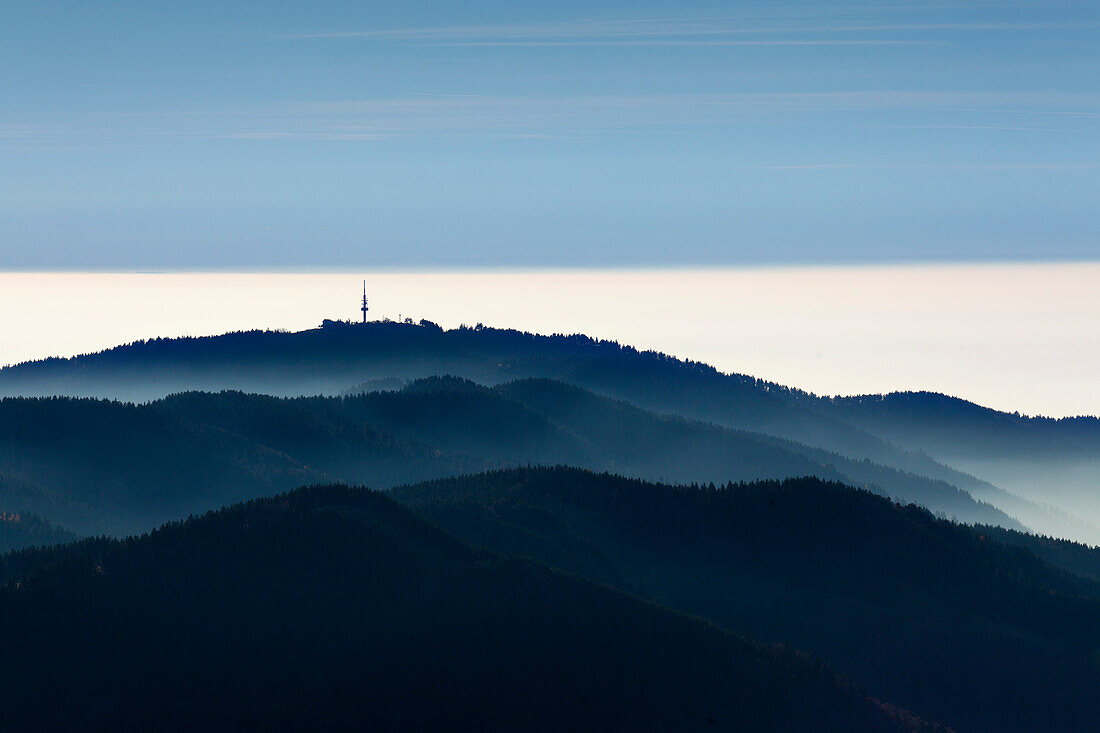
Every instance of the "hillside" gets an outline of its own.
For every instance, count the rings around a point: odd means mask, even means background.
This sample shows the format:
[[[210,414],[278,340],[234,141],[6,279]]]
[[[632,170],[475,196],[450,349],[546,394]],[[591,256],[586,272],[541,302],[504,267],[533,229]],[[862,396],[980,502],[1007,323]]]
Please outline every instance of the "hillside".
[[[227,730],[421,730],[447,728],[487,730],[624,730],[915,731],[932,729],[910,715],[873,700],[822,665],[788,651],[758,646],[701,621],[648,605],[621,593],[518,560],[472,548],[435,529],[379,493],[322,486],[241,505],[124,541],[94,541],[0,558],[0,623],[21,631],[6,639],[0,689],[6,731],[70,729],[75,719],[88,729]]]
[[[36,515],[23,512],[0,512],[0,553],[27,547],[52,545],[75,540],[76,536],[72,533],[47,521]]]
[[[1095,416],[1055,419],[1000,412],[959,399],[933,393],[920,392],[840,398],[822,402],[825,413],[902,445],[910,446],[960,469],[978,475],[1033,502],[1050,505],[1095,526],[1100,525],[1100,421]],[[1057,532],[1068,524],[1059,517],[1046,518],[1031,511],[1014,512],[1010,504],[987,498],[1032,526],[1100,545],[1100,533],[1085,530]]]
[[[342,394],[366,383],[369,389],[437,375],[456,375],[488,386],[535,376],[563,381],[658,412],[767,435],[949,484],[1018,518],[1035,531],[1100,544],[1100,512],[1095,501],[1100,467],[1095,460],[1100,422],[1091,418],[1062,421],[1022,419],[1002,413],[973,417],[974,410],[941,395],[905,400],[871,398],[829,399],[745,375],[722,373],[710,366],[581,336],[548,336],[482,327],[445,330],[427,322],[349,324],[327,320],[323,327],[299,332],[242,332],[210,337],[148,340],[69,359],[50,359],[0,368],[0,395],[70,395],[149,401],[177,392],[234,390],[284,396]]]
[[[339,394],[366,380],[403,380],[450,374],[490,385],[527,377],[559,379],[632,402],[644,408],[777,435],[860,458],[867,458],[908,470],[937,470],[933,461],[892,446],[872,435],[811,409],[817,398],[790,388],[743,375],[721,373],[710,366],[581,336],[548,336],[482,327],[445,330],[429,323],[374,322],[359,324],[326,321],[322,328],[296,332],[253,331],[198,338],[153,339],[69,359],[49,359],[0,368],[0,395],[25,396],[71,395],[147,401],[176,392],[234,390],[278,395]]]
[[[1001,412],[965,400],[931,392],[897,392],[884,395],[865,395],[833,399],[824,402],[835,416],[898,443],[917,446],[933,455],[951,458],[992,458],[1014,455],[1040,459],[1079,454],[1096,454],[1100,449],[1100,419],[1092,417],[1054,419]]]
[[[0,482],[0,508],[29,509],[84,534],[143,532],[159,523],[245,499],[290,489],[304,481],[339,481],[380,487],[500,467],[566,464],[656,480],[706,483],[813,475],[866,487],[897,499],[916,502],[959,520],[1020,528],[1016,521],[950,485],[766,436],[653,413],[557,381],[525,380],[488,388],[455,377],[417,380],[399,392],[381,392],[338,398],[283,398],[234,392],[180,394],[140,406],[100,400],[59,398],[0,400],[0,468],[9,480]]]
[[[120,533],[151,529],[159,523],[256,496],[273,493],[316,478],[317,474],[274,450],[217,428],[178,419],[163,411],[144,406],[89,399],[0,399],[0,500],[5,511],[32,511],[81,534]]]
[[[948,482],[898,470],[763,434],[726,428],[696,420],[660,415],[555,380],[527,379],[498,385],[496,391],[535,410],[566,430],[583,437],[598,455],[614,458],[605,466],[585,466],[652,480],[703,483],[814,476],[864,488],[906,503],[916,503],[961,522],[980,522],[982,516],[995,516],[994,523],[1009,528],[1020,528],[1019,523],[987,503],[980,502]]]
[[[1015,545],[1025,548],[1050,564],[1061,567],[1074,573],[1100,582],[1100,548],[1087,546],[1069,541],[992,526],[975,526],[977,531],[1001,543]]]
[[[1090,731],[1100,710],[1096,691],[1100,676],[1095,654],[1100,647],[1100,583],[1047,564],[1029,551],[862,491],[812,479],[706,488],[672,487],[566,469],[527,469],[450,479],[393,490],[394,497],[472,544],[529,557],[604,582],[761,639],[787,643],[819,656],[866,686],[872,693],[963,731]],[[1078,557],[1089,550],[1076,545]]]

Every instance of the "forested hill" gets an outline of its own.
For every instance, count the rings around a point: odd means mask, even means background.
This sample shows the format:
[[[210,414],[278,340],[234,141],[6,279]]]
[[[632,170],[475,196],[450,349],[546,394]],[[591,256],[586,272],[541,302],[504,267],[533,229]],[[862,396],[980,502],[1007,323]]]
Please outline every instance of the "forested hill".
[[[1019,528],[1017,521],[952,485],[759,434],[654,413],[555,380],[522,380],[487,388],[459,378],[432,378],[413,382],[399,392],[381,392],[343,397],[280,398],[235,392],[210,393],[190,392],[139,405],[84,398],[0,399],[0,511],[31,510],[84,534],[138,532],[181,516],[288,489],[308,481],[342,481],[382,488],[413,481],[510,466],[566,464],[656,480],[708,483],[812,475],[865,487],[900,500],[912,501],[959,520]]]
[[[101,540],[0,558],[0,624],[8,630],[0,673],[0,699],[6,731],[70,730],[74,723],[91,730],[611,730],[924,731],[934,729],[905,712],[878,702],[824,666],[787,650],[764,648],[704,622],[647,604],[622,593],[521,560],[475,549],[445,534],[380,494],[337,487],[318,487],[238,506],[122,542]]]
[[[52,545],[67,542],[76,539],[76,535],[34,514],[23,512],[0,511],[0,553],[27,547]]]
[[[480,327],[444,330],[430,323],[372,322],[362,325],[328,321],[321,328],[297,332],[251,331],[204,337],[147,340],[68,359],[55,358],[0,368],[0,394],[16,396],[71,395],[146,401],[176,392],[234,390],[280,395],[338,394],[364,381],[413,379],[450,373],[488,385],[530,376],[561,379],[630,400],[642,406],[741,427],[781,426],[776,434],[797,438],[797,433],[873,453],[890,451],[872,436],[800,407],[810,396],[776,384],[741,375],[724,375],[710,366],[581,336],[542,336],[523,332]]]
[[[1022,546],[1051,564],[1062,567],[1082,576],[1100,582],[1100,547],[1090,547],[1069,541],[992,526],[977,526],[976,530],[982,534],[1003,543]]]
[[[1100,444],[1100,420],[1086,417],[1058,420],[998,412],[947,396],[924,392],[828,399],[754,377],[722,373],[707,365],[579,335],[542,335],[479,326],[445,330],[427,321],[351,323],[328,321],[320,328],[302,331],[247,331],[207,337],[156,338],[70,358],[50,358],[0,368],[0,394],[15,396],[74,395],[145,401],[179,391],[232,389],[273,394],[339,394],[352,385],[371,380],[391,385],[406,379],[452,373],[486,384],[533,376],[563,379],[680,413],[687,405],[708,413],[694,416],[762,422],[798,421],[805,430],[841,428],[849,423],[872,427],[904,442],[915,436],[938,434],[944,448],[960,449],[960,435],[974,451],[1020,450],[1058,452],[1096,449]],[[849,427],[844,438],[858,443],[869,436]],[[701,387],[711,389],[710,407],[696,401]],[[980,441],[973,441],[973,431],[981,431]]]
[[[480,326],[445,330],[427,321],[350,323],[326,320],[322,327],[303,331],[246,331],[206,337],[155,338],[69,358],[50,358],[0,368],[0,394],[29,396],[58,394],[107,397],[143,401],[179,391],[234,389],[275,394],[335,394],[371,378],[392,386],[404,379],[450,373],[488,384],[529,376],[542,376],[617,389],[622,378],[640,379],[638,394],[675,404],[691,395],[694,380],[721,389],[713,409],[718,416],[730,411],[745,413],[744,419],[771,419],[765,412],[794,403],[863,424],[888,427],[896,437],[922,420],[934,429],[980,429],[987,432],[974,449],[1024,447],[1030,450],[1072,450],[1100,446],[1100,419],[1085,417],[1056,420],[1000,412],[937,393],[911,392],[823,400],[807,392],[749,376],[722,373],[710,366],[579,335],[543,335]],[[821,414],[819,426],[836,425]]]
[[[874,432],[900,444],[916,446],[940,457],[991,458],[1009,455],[1042,459],[1049,457],[1094,456],[1100,452],[1100,419],[1093,417],[1076,417],[1057,419],[1027,416],[994,410],[957,398],[930,392],[899,392],[883,395],[863,395],[821,401],[822,407],[836,417]]]
[[[240,332],[211,337],[148,340],[69,359],[51,359],[0,368],[0,395],[78,395],[146,401],[177,392],[235,390],[281,395],[340,394],[357,384],[400,384],[406,380],[448,374],[491,385],[531,376],[561,380],[656,411],[762,433],[949,483],[1019,518],[1025,525],[1046,533],[1100,542],[1100,510],[1095,500],[1100,480],[1100,421],[1086,418],[1061,422],[1021,417],[958,404],[943,396],[828,399],[744,375],[722,373],[706,365],[582,336],[548,336],[482,327],[445,330],[426,322],[351,324],[327,321],[323,327],[299,332]],[[996,487],[1022,495],[1034,504],[1021,503]]]
[[[936,519],[924,511],[833,483],[805,479],[708,488],[675,487],[561,468],[510,470],[395,489],[391,495],[464,540],[500,551],[525,555],[768,641],[781,641],[815,654],[868,687],[872,693],[963,731],[1092,731],[1100,711],[1100,625],[1100,582],[1047,563],[1028,550],[992,539],[987,533]],[[1050,559],[1069,568],[1094,561],[1090,549],[1065,542]]]

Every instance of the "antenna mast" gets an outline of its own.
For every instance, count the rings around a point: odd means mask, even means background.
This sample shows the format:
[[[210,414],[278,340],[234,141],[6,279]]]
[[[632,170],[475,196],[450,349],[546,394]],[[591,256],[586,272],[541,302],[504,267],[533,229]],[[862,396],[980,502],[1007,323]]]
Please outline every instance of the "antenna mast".
[[[368,301],[366,293],[365,280],[363,282],[363,288],[362,305],[361,309],[363,316],[363,323],[366,324],[367,320],[368,305]]]

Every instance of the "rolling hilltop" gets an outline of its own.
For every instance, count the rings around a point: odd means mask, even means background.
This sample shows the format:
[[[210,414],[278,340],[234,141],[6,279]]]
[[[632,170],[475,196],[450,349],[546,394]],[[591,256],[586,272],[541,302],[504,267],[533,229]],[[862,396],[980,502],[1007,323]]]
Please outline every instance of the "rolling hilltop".
[[[816,655],[863,684],[875,695],[962,731],[1089,730],[1099,712],[1100,669],[1094,655],[1100,648],[1100,582],[1045,562],[1030,551],[865,492],[812,478],[707,488],[667,486],[561,468],[516,470],[442,480],[393,490],[390,495],[461,538],[478,545],[530,557],[767,641],[781,641]],[[1059,560],[1071,566],[1095,562],[1094,553],[1081,545],[1065,545]]]
[[[187,392],[139,405],[84,398],[0,399],[0,507],[34,511],[83,534],[143,532],[169,520],[234,502],[288,490],[304,483],[338,481],[384,488],[408,482],[504,467],[565,464],[654,480],[706,483],[813,476],[865,487],[903,502],[916,502],[950,518],[1019,529],[1022,525],[992,506],[980,502],[951,484],[765,435],[652,412],[561,382],[544,379],[519,380],[487,388],[463,379],[438,377],[414,381],[399,391],[336,397],[283,398],[236,392]]]
[[[0,512],[0,553],[27,547],[53,545],[72,541],[77,538],[75,534],[56,526],[36,515],[24,512]]]
[[[482,729],[946,730],[971,731],[1091,730],[1097,709],[1100,582],[1064,568],[1093,563],[1093,551],[1066,543],[1057,549],[1062,568],[1013,543],[833,482],[806,479],[701,487],[663,485],[569,468],[522,468],[426,482],[382,493],[336,486],[314,487],[234,506],[122,541],[98,539],[0,556],[0,620],[11,630],[0,686],[6,724],[17,730],[60,729],[77,714],[93,728],[130,728],[401,729],[460,725]]]
[[[174,392],[235,390],[285,396],[344,393],[358,384],[389,385],[426,377],[450,374],[490,386],[531,377],[559,380],[657,412],[763,434],[851,459],[942,482],[991,504],[1033,530],[1100,544],[1100,502],[1096,502],[1098,421],[1091,419],[1056,421],[997,413],[939,396],[829,399],[747,376],[721,373],[709,366],[580,336],[546,336],[480,327],[444,330],[430,323],[373,322],[363,325],[328,321],[322,328],[298,332],[242,332],[213,337],[150,340],[70,359],[52,359],[0,368],[0,394],[92,396],[142,401],[155,400]]]
[[[931,731],[939,728],[874,699],[818,662],[786,650],[755,644],[702,621],[651,605],[623,593],[519,559],[474,548],[447,535],[379,493],[320,486],[230,508],[125,541],[94,541],[0,558],[0,619],[6,629],[20,629],[5,642],[5,664],[0,667],[0,704],[10,730],[66,730],[78,719],[87,729],[172,730],[428,730],[606,730]]]
[[[0,463],[0,550],[27,548],[0,556],[0,621],[11,630],[0,685],[5,724],[17,730],[66,729],[77,714],[92,728],[431,729],[560,730],[1090,731],[1099,716],[1100,570],[1096,549],[1027,530],[1097,541],[1097,527],[1060,509],[1090,497],[1088,482],[1044,490],[1042,481],[1015,495],[961,468],[982,461],[1007,474],[1013,464],[1089,466],[1091,420],[1053,421],[997,413],[934,394],[831,399],[608,342],[479,328],[444,331],[430,323],[328,324],[312,331],[149,341],[69,360],[52,360],[0,369]]]

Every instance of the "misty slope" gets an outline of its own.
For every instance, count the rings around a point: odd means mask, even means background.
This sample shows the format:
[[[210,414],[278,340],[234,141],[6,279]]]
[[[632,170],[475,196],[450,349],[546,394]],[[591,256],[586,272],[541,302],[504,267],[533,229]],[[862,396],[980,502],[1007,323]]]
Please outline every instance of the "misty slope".
[[[399,392],[383,392],[340,398],[283,398],[235,392],[178,394],[146,405],[64,398],[0,400],[0,471],[22,483],[0,481],[0,508],[35,511],[82,533],[145,531],[158,523],[244,499],[289,489],[305,480],[343,481],[379,487],[494,468],[534,464],[566,464],[648,478],[688,482],[719,482],[813,475],[868,487],[966,521],[1020,527],[1012,519],[947,484],[848,459],[768,437],[655,414],[558,382],[539,380],[511,383],[490,389],[454,377],[418,380]]]
[[[976,502],[967,493],[945,482],[899,471],[866,461],[852,460],[837,454],[757,433],[728,429],[698,421],[658,415],[562,382],[542,379],[529,379],[498,385],[496,391],[520,402],[553,420],[556,424],[585,439],[599,455],[615,457],[608,465],[595,467],[630,476],[677,482],[726,482],[811,475],[869,489],[900,501],[913,502],[964,522],[981,522],[980,516],[996,516],[995,524],[1019,528],[1019,524],[992,506]],[[756,458],[756,464],[745,465],[745,458]]]
[[[1081,455],[1100,455],[1100,419],[1089,417],[1055,419],[1006,413],[983,407],[962,399],[926,392],[899,392],[882,395],[864,395],[823,401],[823,407],[838,418],[871,431],[899,444],[912,445],[939,457],[977,459],[1013,456],[1041,459]]]
[[[313,479],[316,474],[267,447],[210,426],[180,420],[162,410],[101,400],[49,398],[0,400],[0,502],[6,511],[30,510],[79,533],[123,533],[136,528],[148,529],[168,519],[279,490]]]
[[[840,398],[823,402],[823,409],[836,418],[883,436],[888,440],[922,450],[944,462],[988,480],[1031,501],[1056,507],[1052,512],[1018,507],[992,496],[984,497],[1035,528],[1076,537],[1100,545],[1100,422],[1100,418],[1084,417],[1057,419],[1024,416],[992,410],[967,401],[938,394],[922,392]],[[1067,516],[1090,523],[1092,527],[1075,526]],[[981,497],[980,488],[971,492]]]
[[[924,442],[899,442],[921,437],[895,428],[895,419],[871,419],[869,411],[748,376],[722,373],[706,365],[580,336],[546,336],[480,327],[443,330],[433,324],[375,322],[362,325],[327,321],[323,328],[292,333],[255,331],[200,338],[154,339],[70,359],[52,359],[0,368],[0,394],[60,394],[116,397],[131,400],[150,400],[176,391],[229,389],[278,395],[342,394],[353,384],[398,384],[406,380],[451,373],[488,385],[529,377],[552,378],[576,384],[648,409],[769,435],[946,482],[1019,518],[1038,531],[1100,542],[1100,510],[1095,510],[1095,488],[1100,469],[1094,462],[1066,466],[1049,462],[1036,466],[1010,463],[1014,455],[999,455],[984,462],[955,460],[951,468],[927,455]],[[1094,420],[1061,421],[1055,434],[1077,446],[1091,441]],[[970,440],[968,428],[951,439],[964,447]],[[991,481],[1026,499],[999,490]]]
[[[89,729],[226,730],[439,730],[620,730],[915,731],[931,729],[908,714],[876,702],[824,667],[794,654],[755,645],[698,620],[666,611],[608,589],[518,560],[474,549],[444,534],[382,495],[338,486],[308,489],[223,510],[126,541],[94,541],[0,558],[0,623],[21,632],[7,639],[0,674],[0,698],[6,730],[69,730],[76,719]]]
[[[16,512],[0,512],[0,553],[27,547],[58,544],[76,539],[75,535],[33,514]]]
[[[1100,583],[1055,568],[1024,549],[990,540],[970,529],[939,520],[918,509],[902,507],[868,493],[811,479],[728,487],[717,491],[669,487],[569,469],[520,469],[394,489],[393,496],[473,544],[529,557],[633,592],[759,638],[788,643],[822,657],[881,696],[962,731],[1090,731],[1100,710],[1100,667],[1095,656],[1100,647]]]
[[[1092,547],[1069,541],[991,526],[975,526],[976,531],[1002,543],[1016,545],[1027,549],[1050,564],[1061,567],[1074,573],[1100,582],[1100,547]]]
[[[175,392],[235,390],[283,395],[338,394],[365,380],[398,380],[450,374],[489,384],[527,377],[545,377],[567,381],[653,409],[745,429],[760,431],[957,483],[946,468],[921,455],[894,447],[873,435],[813,409],[817,398],[790,388],[742,375],[724,374],[709,366],[581,336],[549,336],[480,327],[445,331],[432,324],[374,322],[363,325],[326,321],[325,327],[298,332],[243,332],[211,337],[149,340],[69,359],[51,359],[0,368],[0,394],[33,396],[59,394],[145,401]]]

